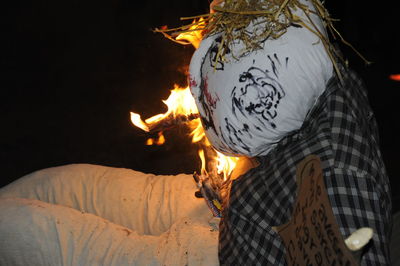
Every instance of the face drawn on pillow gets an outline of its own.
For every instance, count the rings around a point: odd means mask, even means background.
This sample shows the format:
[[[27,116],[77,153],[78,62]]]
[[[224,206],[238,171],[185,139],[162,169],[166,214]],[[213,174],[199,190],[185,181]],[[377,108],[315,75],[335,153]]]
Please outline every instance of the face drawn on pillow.
[[[322,43],[316,41],[317,37],[306,29],[294,27],[290,27],[280,40],[266,40],[262,49],[250,52],[239,57],[234,56],[243,49],[241,42],[231,47],[223,60],[216,61],[221,42],[220,36],[217,35],[204,39],[191,62],[190,77],[192,93],[195,98],[206,135],[212,146],[227,155],[234,155],[257,156],[266,155],[284,137],[301,127],[302,123],[314,101],[324,90],[328,81],[332,75],[334,69]]]
[[[213,83],[211,87],[208,81],[208,75],[201,74],[200,94],[198,96],[198,101],[202,107],[201,118],[205,130],[209,132],[209,134],[211,130],[220,141],[216,141],[214,146],[221,151],[232,151],[239,154],[244,153],[249,154],[258,147],[252,147],[258,142],[252,140],[255,133],[258,135],[266,130],[276,129],[276,124],[275,119],[278,115],[278,107],[282,99],[286,94],[284,89],[279,79],[279,73],[282,68],[287,68],[289,57],[284,57],[282,61],[275,52],[257,60],[259,64],[252,60],[252,64],[238,73],[236,78],[227,83],[221,81],[220,85],[229,84],[229,87],[220,87],[228,93],[221,97],[218,92],[214,87],[218,85]],[[222,73],[227,70],[221,64],[218,68],[214,70],[217,72]],[[220,121],[213,121],[219,116]],[[208,56],[212,54],[211,48]],[[261,63],[260,60],[266,60]]]
[[[239,76],[238,82],[233,89],[231,94],[232,98],[232,112],[236,115],[236,111],[241,112],[246,117],[252,117],[263,123],[268,123],[273,128],[277,128],[274,119],[277,115],[277,108],[281,99],[285,96],[285,92],[278,80],[278,70],[275,61],[269,57],[271,61],[272,69],[272,74],[270,71],[261,69],[253,66]],[[274,58],[279,62],[278,58],[275,53]],[[286,62],[289,60],[286,57]]]
[[[251,153],[256,147],[251,146],[252,133],[255,130],[261,132],[269,127],[275,130],[276,126],[274,119],[279,114],[277,109],[281,100],[286,94],[284,89],[279,80],[279,70],[283,67],[287,68],[289,58],[285,57],[283,65],[277,55],[267,57],[270,64],[270,69],[262,69],[256,66],[254,61],[252,66],[240,74],[235,85],[231,92],[231,98],[232,104],[231,108],[233,116],[226,116],[222,127],[220,126],[219,130],[224,143],[229,149],[239,154],[241,149]],[[239,111],[243,117],[238,117]]]

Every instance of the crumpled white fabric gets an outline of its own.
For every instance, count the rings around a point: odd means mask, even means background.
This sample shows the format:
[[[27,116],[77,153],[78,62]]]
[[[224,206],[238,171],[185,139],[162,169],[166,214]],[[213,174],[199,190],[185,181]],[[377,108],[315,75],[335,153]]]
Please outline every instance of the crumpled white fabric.
[[[196,186],[191,176],[184,174],[173,176],[147,174],[127,169],[85,164],[74,164],[41,170],[25,176],[14,182],[0,189],[0,265],[113,265],[117,266],[132,265],[218,265],[218,231],[214,230],[216,223],[210,225],[212,215],[203,199],[194,198]]]
[[[226,56],[227,62],[215,62],[220,41],[220,34],[213,35],[203,40],[191,59],[190,68],[190,88],[196,102],[208,140],[219,151],[227,155],[252,156],[266,155],[282,138],[291,132],[300,128],[308,112],[325,89],[326,84],[333,74],[333,65],[321,41],[316,35],[305,28],[290,26],[285,34],[275,40],[269,39],[264,42],[262,49],[249,53],[235,60],[235,56],[240,55],[243,44],[238,42]],[[309,13],[312,23],[316,25],[321,34],[326,34],[323,24],[319,17],[314,14]],[[308,21],[301,9],[293,12]],[[250,25],[248,29],[252,31],[264,25]],[[310,1],[303,0],[302,3],[308,5],[310,9],[314,10]]]

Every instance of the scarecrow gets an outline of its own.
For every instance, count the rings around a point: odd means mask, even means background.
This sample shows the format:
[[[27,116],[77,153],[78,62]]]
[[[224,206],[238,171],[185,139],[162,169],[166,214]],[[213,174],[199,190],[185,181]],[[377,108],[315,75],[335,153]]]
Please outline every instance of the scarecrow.
[[[220,226],[219,245],[219,260],[222,265],[286,265],[288,258],[288,247],[279,235],[277,227],[289,222],[293,214],[299,184],[296,180],[296,168],[301,161],[311,155],[319,157],[328,200],[342,236],[346,238],[359,228],[366,227],[373,229],[372,239],[358,257],[362,265],[390,265],[388,246],[391,227],[391,205],[389,181],[379,147],[378,127],[369,103],[365,86],[356,73],[348,67],[340,52],[330,40],[333,36],[347,44],[333,26],[328,12],[318,0],[267,1],[228,0],[215,2],[211,5],[214,10],[208,17],[208,24],[204,27],[205,37],[193,56],[190,67],[190,81],[192,93],[195,97],[207,138],[217,150],[228,155],[244,156],[257,160],[259,165],[228,184]],[[327,255],[319,262],[332,263]],[[304,263],[310,262],[303,251]]]
[[[349,248],[354,247],[355,263],[363,265],[390,265],[389,238],[391,227],[391,203],[389,182],[380,151],[377,126],[363,82],[348,66],[329,36],[341,38],[333,26],[328,12],[318,0],[228,0],[212,2],[210,14],[204,15],[205,23],[193,22],[204,32],[204,38],[191,59],[189,83],[208,139],[215,149],[225,154],[246,157],[249,165],[237,178],[229,180],[219,187],[221,218],[214,218],[204,202],[193,197],[198,187],[188,175],[168,176],[157,176],[126,169],[77,164],[46,169],[27,175],[0,190],[0,265],[7,265],[286,265],[293,261],[292,255],[300,256],[303,262],[315,261],[319,265],[341,263],[340,245],[342,236]],[[301,241],[311,240],[311,233],[303,227],[293,233],[297,238],[296,246],[301,253],[292,254],[290,243],[286,241],[283,227],[293,221],[297,214],[306,219],[303,209],[297,207],[297,199],[314,192],[321,195],[325,193],[329,208],[319,209],[306,217],[316,225],[322,214],[330,212],[341,235],[328,234],[329,243],[320,238],[304,247]],[[319,163],[308,169],[310,175],[299,181],[298,168],[308,158],[313,158]],[[332,228],[322,219],[314,231],[321,236]],[[303,184],[318,184],[318,189],[303,194]],[[322,249],[323,253],[315,253],[311,259],[308,252]],[[369,229],[358,237],[359,228]],[[178,30],[185,31],[194,25],[187,25]],[[161,31],[169,38],[169,31]]]

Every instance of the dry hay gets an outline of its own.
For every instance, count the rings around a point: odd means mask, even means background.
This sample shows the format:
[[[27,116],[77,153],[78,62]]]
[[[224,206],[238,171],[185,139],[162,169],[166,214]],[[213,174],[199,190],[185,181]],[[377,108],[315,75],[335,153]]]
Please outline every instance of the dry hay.
[[[188,33],[196,31],[201,31],[203,38],[218,33],[222,33],[222,38],[216,60],[226,60],[225,55],[231,48],[234,42],[238,40],[242,41],[245,45],[245,49],[237,57],[249,52],[262,48],[262,43],[269,38],[276,39],[286,32],[287,28],[291,26],[300,26],[306,28],[319,37],[332,61],[339,79],[343,79],[337,64],[338,60],[347,65],[347,63],[337,51],[328,37],[321,33],[310,17],[311,12],[318,15],[322,20],[330,35],[334,40],[338,39],[345,44],[352,48],[358,56],[362,58],[366,64],[370,63],[349,43],[343,39],[341,35],[336,29],[332,23],[337,20],[332,18],[327,10],[319,0],[309,0],[315,5],[315,11],[310,10],[307,5],[304,5],[297,0],[225,0],[223,6],[217,5],[213,7],[214,13],[205,14],[192,17],[185,17],[180,20],[193,20],[192,23],[177,28],[167,29],[155,29],[155,31],[164,34],[164,36],[176,42],[183,44],[187,42],[175,40],[176,36],[182,33]],[[259,23],[265,25],[262,31],[248,31],[247,28],[251,23]],[[300,9],[303,11],[307,19],[304,20],[292,12]]]

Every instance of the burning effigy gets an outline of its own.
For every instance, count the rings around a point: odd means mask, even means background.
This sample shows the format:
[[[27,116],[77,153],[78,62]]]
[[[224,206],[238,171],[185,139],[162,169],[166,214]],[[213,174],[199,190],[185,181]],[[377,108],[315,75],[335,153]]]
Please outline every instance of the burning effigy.
[[[163,132],[172,127],[183,126],[191,128],[190,136],[198,149],[202,167],[194,170],[194,175],[158,176],[127,169],[78,164],[45,169],[26,176],[0,190],[0,232],[0,264],[25,265],[94,265],[312,265],[388,265],[391,212],[390,186],[380,151],[377,127],[364,85],[357,74],[352,71],[330,38],[332,34],[347,44],[333,26],[333,19],[319,0],[229,0],[212,2],[210,14],[187,18],[195,21],[177,29],[156,29],[171,40],[184,44],[193,44],[196,49],[189,67],[188,88],[174,88],[165,103],[169,107],[167,112],[142,120],[140,114],[131,113],[131,123],[146,132],[157,133],[158,137],[148,139],[146,145],[161,145],[166,141]]]
[[[363,265],[389,265],[390,261],[388,241],[390,232],[391,214],[390,184],[380,152],[378,131],[373,112],[369,104],[366,88],[360,78],[349,66],[335,43],[336,39],[349,46],[368,64],[367,60],[338,33],[328,12],[320,1],[215,1],[211,4],[213,11],[205,19],[176,29],[158,31],[171,39],[179,33],[200,30],[205,34],[191,61],[189,81],[192,94],[195,99],[207,139],[218,152],[228,156],[240,156],[257,159],[258,166],[242,174],[237,180],[227,180],[222,200],[219,242],[219,262],[224,265],[244,265],[248,264],[273,265],[328,265],[332,264]],[[362,241],[343,240],[355,232],[365,236]],[[349,242],[361,244],[356,248],[350,248]],[[310,170],[305,170],[309,162]],[[362,248],[370,240],[370,244]]]

